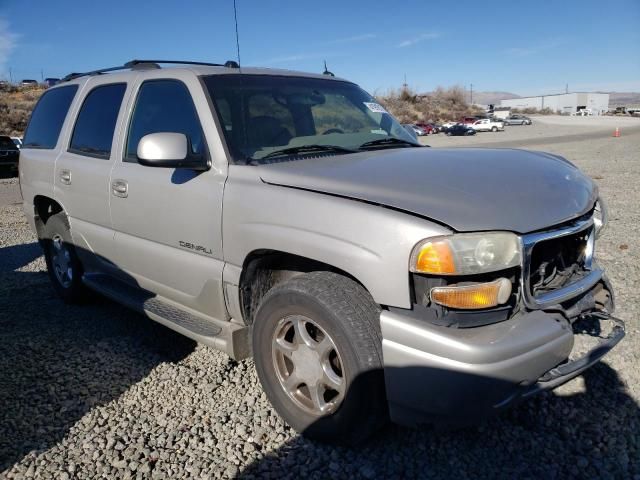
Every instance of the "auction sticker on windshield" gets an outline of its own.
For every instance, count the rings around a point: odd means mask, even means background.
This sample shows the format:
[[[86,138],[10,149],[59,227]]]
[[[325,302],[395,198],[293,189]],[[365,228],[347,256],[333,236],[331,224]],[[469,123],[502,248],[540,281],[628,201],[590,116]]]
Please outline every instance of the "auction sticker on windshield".
[[[363,102],[367,108],[371,111],[375,113],[387,113],[385,109],[380,104],[373,102]]]

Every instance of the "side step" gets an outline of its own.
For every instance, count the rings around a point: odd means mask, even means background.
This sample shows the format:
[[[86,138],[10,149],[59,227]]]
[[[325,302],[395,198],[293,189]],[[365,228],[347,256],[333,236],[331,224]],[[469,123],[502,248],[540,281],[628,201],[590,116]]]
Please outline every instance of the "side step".
[[[249,331],[248,327],[229,322],[196,315],[178,307],[148,291],[130,285],[105,274],[88,273],[83,276],[83,281],[87,286],[108,298],[146,315],[150,318],[194,340],[224,352],[237,361],[250,356],[249,337]]]

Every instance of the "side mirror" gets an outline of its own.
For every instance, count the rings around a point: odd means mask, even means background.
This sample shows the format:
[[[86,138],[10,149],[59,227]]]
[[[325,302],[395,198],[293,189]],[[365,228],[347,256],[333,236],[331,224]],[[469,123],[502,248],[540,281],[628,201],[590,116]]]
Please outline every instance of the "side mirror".
[[[188,138],[183,133],[165,132],[159,132],[146,135],[140,139],[137,149],[138,162],[142,165],[151,167],[172,168],[182,168],[202,171],[210,169],[210,165],[203,155],[195,155],[191,153]]]

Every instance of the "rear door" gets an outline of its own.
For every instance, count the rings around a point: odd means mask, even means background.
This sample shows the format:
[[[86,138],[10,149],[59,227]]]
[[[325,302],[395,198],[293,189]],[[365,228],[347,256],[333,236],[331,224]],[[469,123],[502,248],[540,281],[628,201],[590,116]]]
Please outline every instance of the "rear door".
[[[90,80],[85,86],[72,126],[67,135],[61,152],[56,162],[54,177],[54,196],[61,204],[67,213],[70,220],[72,237],[86,269],[110,270],[113,262],[113,234],[109,206],[110,197],[109,178],[114,162],[113,158],[114,134],[122,113],[122,104],[127,95],[128,85],[124,80],[119,81],[116,76],[109,75],[103,78]]]
[[[130,106],[129,120],[121,135],[124,144],[111,176],[111,213],[115,231],[116,262],[129,281],[164,298],[218,319],[225,319],[226,311],[222,294],[222,277],[223,263],[221,230],[223,189],[227,171],[226,157],[221,154],[221,143],[206,96],[197,77],[184,71],[171,72],[178,78],[168,78],[159,70],[147,75],[146,80],[140,80]],[[159,132],[182,133],[186,135],[193,153],[211,158],[212,168],[201,173],[192,170],[142,166],[137,161],[137,146],[143,136]]]
[[[28,219],[33,223],[34,215],[34,199],[36,195],[42,195],[53,198],[53,182],[56,159],[63,142],[61,132],[66,131],[71,120],[69,112],[80,87],[76,84],[67,84],[47,90],[40,98],[33,111],[25,134],[20,153],[20,177],[21,189],[24,201],[23,208]]]

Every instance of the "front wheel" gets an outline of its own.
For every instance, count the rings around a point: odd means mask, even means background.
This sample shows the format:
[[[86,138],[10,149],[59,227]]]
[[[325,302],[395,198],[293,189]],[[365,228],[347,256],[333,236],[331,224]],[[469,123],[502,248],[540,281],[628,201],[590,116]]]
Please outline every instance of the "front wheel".
[[[253,330],[253,350],[256,369],[263,388],[275,409],[286,422],[303,435],[316,440],[353,445],[367,438],[385,422],[387,416],[378,307],[365,289],[354,281],[338,274],[326,272],[313,272],[300,275],[275,287],[264,297],[256,314]]]

